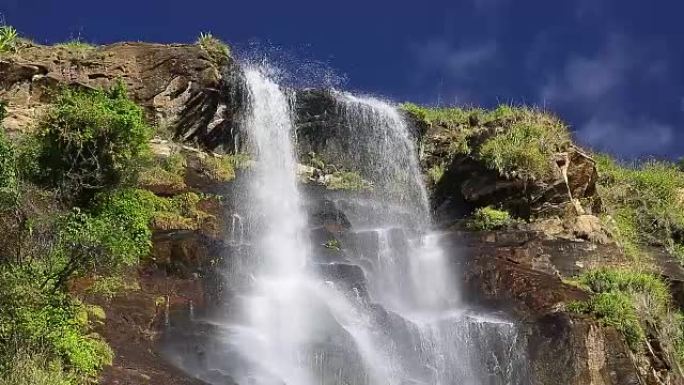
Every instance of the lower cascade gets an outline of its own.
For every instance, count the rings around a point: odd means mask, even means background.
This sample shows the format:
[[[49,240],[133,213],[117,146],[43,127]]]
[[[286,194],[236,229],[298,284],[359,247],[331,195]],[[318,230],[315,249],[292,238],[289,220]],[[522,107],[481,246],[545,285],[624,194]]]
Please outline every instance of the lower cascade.
[[[244,72],[248,97],[243,129],[255,164],[234,188],[235,212],[228,213],[227,247],[220,270],[220,306],[203,311],[193,308],[191,315],[171,317],[168,327],[172,329],[164,350],[169,358],[187,372],[210,384],[305,385],[457,384],[476,385],[528,383],[524,339],[520,337],[515,323],[499,316],[480,313],[468,308],[458,285],[457,265],[444,251],[442,234],[433,230],[427,193],[420,173],[417,150],[410,129],[395,107],[381,100],[338,92],[332,93],[340,121],[339,139],[349,150],[345,164],[372,182],[372,189],[354,194],[299,185],[292,96],[271,79],[263,68],[249,67]]]

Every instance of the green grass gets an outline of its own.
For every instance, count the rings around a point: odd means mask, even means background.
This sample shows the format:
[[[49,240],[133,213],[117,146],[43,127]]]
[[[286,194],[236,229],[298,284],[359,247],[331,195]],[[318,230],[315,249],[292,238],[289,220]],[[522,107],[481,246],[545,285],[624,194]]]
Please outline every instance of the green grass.
[[[568,310],[579,313],[591,314],[605,325],[612,326],[622,332],[631,349],[637,352],[644,348],[647,342],[647,330],[651,330],[665,347],[667,354],[682,363],[684,358],[684,325],[681,321],[681,314],[674,310],[668,285],[659,277],[653,274],[625,269],[611,269],[604,268],[585,272],[573,282],[595,294],[587,301],[568,304]]]
[[[490,231],[504,228],[511,225],[514,221],[508,212],[499,210],[489,207],[477,208],[465,226],[470,230],[483,231]]]
[[[437,184],[441,180],[444,175],[445,171],[445,167],[443,164],[439,163],[434,165],[428,169],[427,173],[429,178],[432,183],[433,184]]]
[[[198,38],[197,43],[218,65],[223,65],[227,63],[230,57],[230,49],[228,45],[208,32],[202,32]]]
[[[329,249],[336,251],[340,251],[341,249],[341,244],[339,240],[335,239],[331,239],[327,241],[322,245],[326,248]]]
[[[79,37],[61,43],[55,44],[55,47],[62,47],[70,50],[77,51],[86,51],[95,49],[97,46],[91,43],[87,42],[83,40]]]
[[[628,256],[637,259],[642,255],[642,246],[647,245],[663,246],[674,255],[681,258],[684,244],[684,202],[681,195],[684,190],[684,173],[673,164],[663,162],[649,161],[630,167],[620,165],[606,155],[597,155],[596,158],[599,175],[598,187],[601,198],[607,212],[613,220],[608,223]]]
[[[357,191],[372,190],[373,187],[371,183],[365,180],[358,172],[350,171],[336,171],[331,176],[330,180],[326,183],[326,187],[331,190],[338,190]]]
[[[158,157],[154,159],[151,165],[143,169],[139,175],[138,182],[140,186],[164,186],[173,191],[182,190],[186,188],[185,179],[185,174],[187,163],[185,157],[182,153],[178,152],[166,157]]]
[[[488,168],[495,170],[502,174],[530,179],[541,179],[548,176],[553,169],[552,155],[566,149],[571,143],[570,135],[566,126],[556,117],[544,111],[534,108],[502,105],[492,110],[485,110],[477,108],[429,108],[407,103],[402,105],[403,109],[417,119],[432,127],[439,127],[443,129],[441,133],[449,142],[448,150],[450,156],[469,155],[484,162]],[[475,140],[484,135],[485,141]],[[494,130],[494,134],[486,134],[489,130]]]

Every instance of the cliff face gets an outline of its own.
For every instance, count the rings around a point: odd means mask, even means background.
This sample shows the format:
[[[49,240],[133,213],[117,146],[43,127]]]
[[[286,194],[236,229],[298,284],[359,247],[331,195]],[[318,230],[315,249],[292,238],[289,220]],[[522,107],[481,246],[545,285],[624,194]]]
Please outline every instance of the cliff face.
[[[565,303],[588,299],[588,293],[562,281],[592,267],[625,264],[624,256],[600,226],[594,226],[597,170],[593,158],[572,145],[552,159],[553,172],[546,177],[529,182],[490,170],[474,157],[453,154],[448,150],[452,137],[440,126],[425,126],[416,120],[414,134],[421,147],[421,164],[426,172],[440,162],[446,168],[443,176],[432,184],[434,210],[447,235],[448,245],[466,292],[474,305],[505,311],[520,321],[528,348],[534,384],[605,385],[659,383],[651,373],[668,371],[658,366],[658,352],[649,352],[644,360],[636,359],[620,333],[586,316],[565,312]],[[127,84],[130,96],[144,108],[151,122],[169,128],[175,142],[192,144],[198,148],[184,148],[201,159],[211,151],[231,153],[240,147],[239,119],[244,93],[238,66],[231,60],[221,68],[202,48],[192,45],[161,45],[137,43],[124,43],[92,49],[77,50],[60,47],[29,47],[16,54],[0,58],[0,100],[9,101],[5,126],[13,136],[28,131],[50,100],[51,91],[61,86],[106,87],[119,78]],[[91,298],[107,310],[108,319],[101,329],[116,353],[115,365],[104,372],[102,384],[196,384],[171,367],[155,350],[169,313],[212,304],[221,288],[215,269],[223,251],[229,208],[241,202],[223,201],[206,207],[220,222],[213,228],[155,228],[154,259],[136,272],[142,290],[121,294],[110,300]],[[319,155],[327,162],[345,167],[345,143],[340,140],[339,120],[334,99],[327,90],[298,92],[296,108],[300,157]],[[503,232],[465,231],[458,223],[475,208],[497,203],[532,222]],[[207,171],[200,160],[185,164],[183,187],[175,191],[161,185],[153,192],[170,196],[184,191],[225,192],[231,185],[202,177]],[[311,216],[323,219],[322,228],[344,231],[344,223],[327,223],[325,208]],[[181,146],[158,139],[153,149],[160,158],[169,157],[168,146]],[[680,269],[672,266],[670,276],[675,283]],[[570,219],[553,219],[571,210]],[[677,377],[666,375],[671,384],[680,383]],[[496,135],[497,126],[481,135]],[[337,276],[346,272],[328,272]]]

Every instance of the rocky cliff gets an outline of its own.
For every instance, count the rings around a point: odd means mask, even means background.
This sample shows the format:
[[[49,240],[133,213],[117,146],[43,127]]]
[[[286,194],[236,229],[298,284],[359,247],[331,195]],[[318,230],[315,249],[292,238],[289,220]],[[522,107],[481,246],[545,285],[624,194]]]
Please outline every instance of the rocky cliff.
[[[594,267],[623,266],[630,263],[608,229],[597,217],[602,211],[596,163],[591,155],[569,142],[560,143],[545,159],[549,171],[534,177],[494,169],[476,155],[488,139],[507,132],[506,118],[481,121],[471,116],[460,124],[474,132],[469,138],[468,151],[454,151],[454,143],[460,143],[459,130],[446,124],[427,122],[409,111],[405,112],[421,150],[421,164],[431,185],[433,210],[445,232],[454,264],[463,275],[453,279],[464,282],[464,290],[473,305],[507,312],[523,325],[534,384],[597,385],[683,383],[677,365],[668,361],[661,351],[634,352],[618,330],[587,315],[567,311],[567,304],[589,299],[589,291],[566,282]],[[119,78],[127,84],[130,97],[144,107],[148,120],[158,126],[159,135],[151,146],[159,159],[165,159],[179,152],[185,157],[180,184],[149,183],[146,187],[159,195],[174,196],[187,192],[224,193],[241,178],[215,178],[206,160],[235,155],[240,148],[239,120],[244,92],[238,65],[231,59],[221,64],[200,46],[125,43],[85,49],[62,47],[28,46],[13,54],[0,56],[0,99],[8,102],[8,114],[3,124],[15,138],[35,128],[34,123],[50,102],[52,93],[61,87],[106,87]],[[163,335],[169,314],[212,305],[223,287],[216,275],[231,224],[231,207],[240,201],[204,201],[202,210],[217,219],[209,225],[188,226],[187,222],[155,225],[153,258],[134,272],[140,289],[117,294],[112,298],[89,297],[105,309],[108,317],[100,330],[115,351],[114,365],[103,372],[102,384],[195,384],[161,357],[156,343]],[[341,136],[338,106],[329,91],[307,90],[295,94],[300,158],[308,163],[309,173],[326,174],[326,166],[349,171],[345,156],[349,143]],[[474,209],[492,205],[505,209],[521,220],[500,230],[472,230],[465,225]],[[323,204],[311,214],[325,232],[343,239],[346,226],[341,213]],[[681,287],[682,268],[664,253],[649,269],[665,276],[674,287]],[[351,279],[353,272],[323,272]]]

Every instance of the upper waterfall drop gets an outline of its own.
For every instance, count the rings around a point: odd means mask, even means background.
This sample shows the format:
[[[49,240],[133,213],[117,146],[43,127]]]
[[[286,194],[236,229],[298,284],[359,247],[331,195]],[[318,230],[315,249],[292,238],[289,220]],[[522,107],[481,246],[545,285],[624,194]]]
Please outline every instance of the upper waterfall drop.
[[[449,273],[451,269],[438,242],[438,236],[432,230],[432,221],[428,193],[424,183],[414,139],[405,120],[394,105],[373,97],[359,96],[344,92],[334,92],[339,111],[351,139],[352,157],[358,168],[372,180],[375,186],[373,204],[377,221],[384,227],[402,229],[412,242],[411,255],[393,255],[392,269],[385,271],[382,280],[396,283],[398,276],[412,283],[409,287],[384,287],[385,293],[378,293],[382,297],[392,296],[391,303],[406,311],[445,310],[459,302],[459,294]]]
[[[309,252],[309,243],[306,237],[306,219],[302,210],[302,203],[296,184],[296,163],[292,138],[294,134],[289,100],[279,86],[257,69],[249,68],[244,71],[249,94],[249,110],[245,125],[256,161],[254,175],[248,188],[250,197],[248,201],[252,224],[253,238],[257,239],[253,256],[258,259],[258,264],[252,273],[253,287],[242,298],[242,324],[236,329],[235,346],[250,362],[255,368],[245,376],[245,380],[262,384],[278,384],[281,380],[286,383],[308,385],[313,383],[301,359],[311,329],[312,315],[306,302],[307,287],[311,281],[305,270]]]

